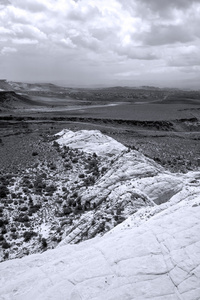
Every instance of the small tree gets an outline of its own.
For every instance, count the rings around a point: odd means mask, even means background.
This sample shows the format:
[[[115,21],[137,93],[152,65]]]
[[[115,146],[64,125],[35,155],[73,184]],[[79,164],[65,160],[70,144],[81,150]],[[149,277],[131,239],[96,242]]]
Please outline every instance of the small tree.
[[[37,233],[32,231],[26,231],[25,233],[24,231],[23,238],[24,236],[24,241],[27,242],[34,236],[37,236]]]
[[[8,241],[3,241],[2,246],[3,249],[7,249],[10,248],[10,244],[8,243],[6,242]]]
[[[47,247],[47,242],[45,238],[42,238],[41,243],[42,243],[42,247],[45,248]]]

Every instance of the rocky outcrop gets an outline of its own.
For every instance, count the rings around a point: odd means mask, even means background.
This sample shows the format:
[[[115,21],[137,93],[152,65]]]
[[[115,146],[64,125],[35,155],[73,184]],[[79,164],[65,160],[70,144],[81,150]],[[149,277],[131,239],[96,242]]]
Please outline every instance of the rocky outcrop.
[[[198,300],[200,291],[199,287],[200,273],[200,233],[199,229],[200,215],[200,197],[194,194],[190,197],[184,191],[185,197],[181,202],[177,198],[158,206],[143,208],[124,222],[101,238],[96,238],[77,245],[68,245],[40,254],[29,256],[25,258],[5,262],[0,265],[1,278],[0,283],[0,289],[1,299],[20,300],[47,300],[51,299],[88,300],[100,300],[104,299],[115,300],[125,299],[130,300],[143,300],[147,299],[156,300]]]
[[[57,140],[61,147],[66,146],[91,153],[96,152],[100,159],[100,164],[106,164],[107,168],[106,172],[91,186],[78,190],[81,206],[86,208],[86,212],[81,215],[79,221],[76,225],[66,228],[62,241],[60,245],[68,243],[75,243],[95,236],[104,233],[123,221],[141,208],[155,206],[169,201],[175,196],[182,198],[182,190],[193,188],[195,180],[199,178],[199,173],[178,174],[170,173],[154,161],[146,157],[137,151],[128,149],[119,143],[97,131],[87,131],[83,130],[74,133],[68,130],[64,130],[56,135],[60,137]],[[109,152],[107,154],[107,146],[110,142]],[[105,148],[101,147],[105,144]],[[102,146],[100,142],[102,139]]]
[[[75,132],[68,130],[65,129],[55,135],[58,136],[57,142],[62,146],[68,146],[71,148],[82,150],[85,152],[91,153],[95,153],[100,156],[111,156],[119,154],[123,151],[127,149],[126,147],[110,137],[102,134],[100,131],[96,130],[82,130]]]

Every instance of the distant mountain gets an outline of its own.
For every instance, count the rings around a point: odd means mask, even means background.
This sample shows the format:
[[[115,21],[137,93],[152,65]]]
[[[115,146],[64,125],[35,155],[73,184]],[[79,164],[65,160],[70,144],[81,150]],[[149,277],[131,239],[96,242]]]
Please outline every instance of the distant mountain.
[[[13,87],[9,84],[10,83],[6,81],[8,80],[0,80],[0,91],[13,91],[14,90]]]
[[[33,105],[38,105],[38,103],[34,101],[33,101],[26,96],[15,93],[17,92],[11,91],[0,91],[0,110],[8,110],[25,108],[29,107]]]

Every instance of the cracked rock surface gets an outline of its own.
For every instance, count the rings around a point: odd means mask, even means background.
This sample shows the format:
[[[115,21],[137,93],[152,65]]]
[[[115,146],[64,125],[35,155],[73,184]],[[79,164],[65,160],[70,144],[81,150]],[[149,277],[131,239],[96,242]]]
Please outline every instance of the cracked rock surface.
[[[55,300],[59,299],[80,300],[130,300],[134,299],[141,300],[147,299],[156,300],[199,300],[200,291],[200,197],[194,193],[192,198],[191,196],[181,200],[175,197],[168,202],[158,206],[143,208],[102,237],[95,238],[77,245],[67,245],[39,254],[4,262],[0,266],[0,299],[21,300]]]

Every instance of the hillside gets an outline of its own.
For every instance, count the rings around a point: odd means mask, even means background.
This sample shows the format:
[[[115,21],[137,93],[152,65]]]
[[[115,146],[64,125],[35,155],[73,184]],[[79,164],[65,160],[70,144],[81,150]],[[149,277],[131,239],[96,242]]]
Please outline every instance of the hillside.
[[[0,282],[0,294],[2,300],[51,300],[65,299],[74,300],[134,300],[143,300],[147,299],[156,300],[198,300],[200,292],[199,282],[200,278],[200,233],[199,229],[200,203],[200,196],[191,191],[190,195],[185,187],[182,199],[178,197],[173,198],[167,203],[154,207],[143,208],[101,238],[95,238],[77,245],[65,245],[41,254],[33,255],[20,259],[8,261],[0,264],[1,277]]]
[[[17,109],[25,108],[34,106],[35,105],[39,105],[38,103],[30,99],[26,96],[19,94],[13,91],[0,91],[0,111],[3,111]]]
[[[146,214],[150,216],[152,208],[160,208],[162,204],[173,200],[180,201],[187,199],[192,199],[200,194],[199,182],[200,174],[198,170],[185,173],[172,173],[168,171],[153,160],[148,158],[137,151],[126,147],[112,138],[107,136],[96,130],[69,131],[65,129],[53,136],[46,137],[42,143],[42,138],[38,141],[39,145],[44,148],[45,156],[40,157],[37,149],[30,140],[32,151],[29,155],[33,162],[30,166],[24,169],[17,169],[16,173],[9,173],[1,174],[0,196],[1,200],[0,213],[0,224],[1,230],[0,241],[1,249],[0,254],[2,260],[17,258],[51,249],[61,245],[71,243],[75,244],[92,238],[96,236],[101,236],[112,229],[142,208],[146,209]]]

